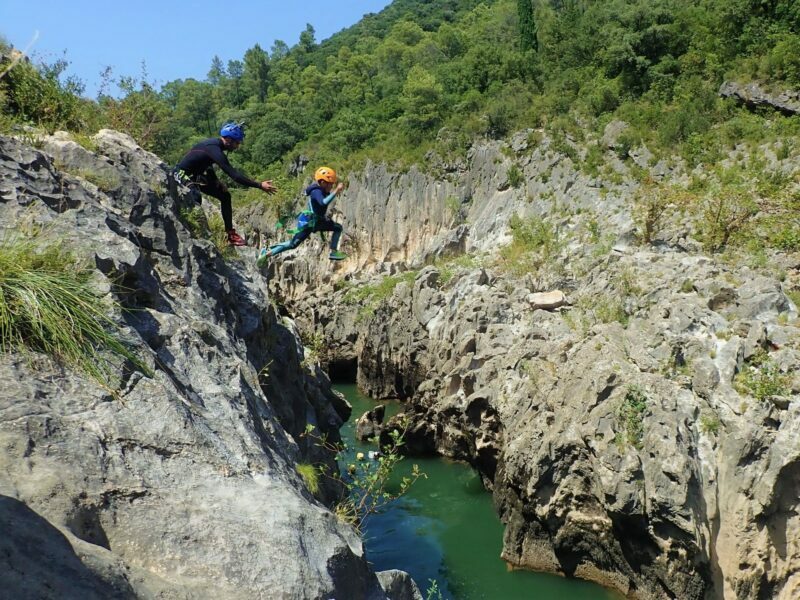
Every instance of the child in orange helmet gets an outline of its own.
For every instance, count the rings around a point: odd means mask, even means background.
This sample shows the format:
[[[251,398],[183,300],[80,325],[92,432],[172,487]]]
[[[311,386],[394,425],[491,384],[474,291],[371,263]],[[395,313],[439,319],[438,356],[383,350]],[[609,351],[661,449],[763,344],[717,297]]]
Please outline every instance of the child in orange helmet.
[[[291,240],[274,245],[267,249],[263,249],[257,261],[259,267],[264,266],[269,258],[288,250],[296,248],[314,232],[332,231],[329,258],[333,260],[343,260],[347,255],[338,251],[338,245],[342,230],[342,226],[327,217],[326,212],[335,199],[337,194],[345,188],[342,182],[337,183],[337,174],[332,168],[324,166],[317,169],[314,175],[315,181],[304,191],[308,197],[308,208],[298,216],[298,226]]]

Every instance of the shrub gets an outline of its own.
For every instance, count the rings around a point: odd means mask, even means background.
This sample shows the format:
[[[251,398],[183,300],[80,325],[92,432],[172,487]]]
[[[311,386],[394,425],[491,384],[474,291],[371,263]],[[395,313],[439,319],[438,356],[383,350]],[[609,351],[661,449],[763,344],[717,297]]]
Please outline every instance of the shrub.
[[[620,160],[624,160],[629,157],[630,151],[639,146],[643,143],[642,137],[640,133],[632,128],[627,128],[618,136],[614,150]]]
[[[800,36],[788,34],[786,34],[772,49],[764,58],[761,65],[762,74],[772,79],[782,80],[791,85],[796,86],[800,85]]]
[[[733,236],[741,231],[756,213],[758,208],[752,197],[751,192],[742,185],[723,185],[714,187],[703,205],[699,236],[700,240],[708,251],[717,252],[727,245]]]
[[[772,240],[772,244],[776,247],[786,251],[796,251],[800,250],[800,223],[796,223],[794,224],[787,224],[777,232],[775,236]]]
[[[82,86],[78,81],[69,78],[63,86],[59,78],[69,63],[62,59],[50,64],[33,65],[26,58],[13,63],[9,61],[0,64],[0,73],[10,68],[0,82],[0,90],[3,102],[2,109],[15,119],[24,123],[32,123],[51,131],[58,129],[79,130],[85,127],[88,119],[92,118],[91,112],[97,108],[87,101],[82,100],[77,96],[83,91]]]
[[[715,415],[711,414],[703,414],[700,418],[700,429],[703,433],[715,435],[716,436],[718,434],[720,426],[720,422],[719,418]]]
[[[352,285],[345,293],[342,300],[345,304],[354,305],[360,305],[357,317],[357,322],[360,322],[373,314],[382,301],[390,297],[397,285],[404,281],[410,283],[414,281],[418,272],[416,271],[409,271],[398,275],[385,277],[382,280],[375,284]]]
[[[675,212],[688,204],[689,195],[682,189],[675,187],[668,187],[656,185],[651,181],[646,181],[644,185],[640,188],[635,197],[633,215],[642,242],[646,244],[652,243],[656,235],[661,231],[664,222],[671,212]]]
[[[185,223],[190,232],[193,237],[200,237],[208,234],[208,222],[204,212],[200,206],[195,206],[191,208],[184,207],[180,209],[179,215],[181,220]]]
[[[760,401],[769,397],[786,395],[790,392],[789,377],[781,373],[779,368],[769,357],[765,351],[760,351],[751,357],[744,369],[735,376],[734,387],[739,393],[751,395]]]
[[[508,168],[507,172],[507,176],[509,184],[512,188],[519,188],[522,184],[524,180],[524,177],[522,172],[518,165],[515,163]]]
[[[419,477],[427,478],[426,474],[420,471],[418,465],[414,464],[409,475],[401,477],[398,483],[394,472],[403,458],[400,451],[404,443],[404,436],[409,423],[405,420],[399,424],[401,429],[392,429],[389,434],[390,441],[380,449],[380,455],[377,461],[357,461],[348,465],[344,472],[327,473],[325,467],[321,467],[319,472],[344,486],[348,493],[334,508],[334,513],[343,521],[352,525],[359,531],[364,522],[369,516],[377,513],[396,499],[406,494]],[[308,424],[303,435],[313,439],[317,445],[336,454],[337,461],[344,458],[343,453],[349,449],[345,444],[331,442],[325,437],[317,435],[313,425]]]
[[[641,449],[644,432],[643,421],[644,413],[647,408],[648,398],[643,389],[635,385],[631,385],[628,389],[622,403],[617,411],[617,417],[621,423],[623,431],[617,434],[617,441],[620,446],[628,444],[637,449]]]
[[[512,243],[500,250],[500,256],[507,269],[516,274],[520,275],[537,270],[540,266],[554,255],[560,248],[555,229],[550,223],[535,217],[524,220],[515,214],[510,220],[509,226],[512,232]]]
[[[112,372],[127,360],[144,372],[148,372],[137,357],[119,338],[119,326],[107,315],[105,303],[93,293],[89,283],[91,271],[78,263],[73,256],[58,244],[52,244],[40,249],[36,248],[33,240],[7,238],[0,241],[0,347],[4,352],[32,350],[45,353],[57,360],[77,368],[101,383],[107,386]]]
[[[581,169],[587,174],[592,177],[598,177],[600,174],[600,168],[604,163],[603,151],[599,145],[595,143],[588,146],[583,163],[581,165]]]
[[[445,205],[451,216],[453,225],[462,224],[465,218],[464,212],[462,209],[462,204],[456,196],[450,195],[445,200]]]

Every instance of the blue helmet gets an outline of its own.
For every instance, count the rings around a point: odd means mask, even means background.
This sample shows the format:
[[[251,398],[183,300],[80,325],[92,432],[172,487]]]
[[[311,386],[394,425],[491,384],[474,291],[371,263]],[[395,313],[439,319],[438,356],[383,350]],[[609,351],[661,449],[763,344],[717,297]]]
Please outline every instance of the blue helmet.
[[[243,123],[230,122],[223,125],[220,131],[220,136],[227,137],[240,142],[244,140],[245,135]]]

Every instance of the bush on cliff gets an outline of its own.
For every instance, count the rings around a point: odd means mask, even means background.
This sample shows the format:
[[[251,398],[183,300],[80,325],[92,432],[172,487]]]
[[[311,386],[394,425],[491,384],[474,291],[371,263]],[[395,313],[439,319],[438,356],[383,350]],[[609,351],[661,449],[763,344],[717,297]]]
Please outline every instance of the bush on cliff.
[[[62,78],[68,63],[64,58],[50,63],[33,64],[25,57],[12,51],[8,45],[0,39],[0,116],[0,128],[7,130],[16,124],[36,125],[50,132],[60,129],[80,132],[93,131],[99,128],[101,122],[100,109],[97,104],[81,97],[84,91],[83,83],[73,77]]]
[[[142,370],[147,371],[135,354],[119,339],[117,324],[107,315],[107,305],[93,291],[90,284],[91,270],[82,265],[57,242],[38,249],[34,240],[13,237],[0,240],[0,350],[25,352],[30,351],[42,352],[68,365],[75,367],[106,386],[111,374],[122,362],[129,361]]]

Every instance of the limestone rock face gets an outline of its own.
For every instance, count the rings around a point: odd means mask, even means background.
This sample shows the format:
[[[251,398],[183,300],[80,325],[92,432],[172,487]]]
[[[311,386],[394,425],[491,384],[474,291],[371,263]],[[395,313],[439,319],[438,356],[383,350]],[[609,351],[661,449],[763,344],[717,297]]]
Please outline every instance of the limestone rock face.
[[[356,422],[356,439],[363,441],[379,436],[385,413],[385,405],[380,405],[375,408],[364,413]]]
[[[98,152],[90,152],[61,135],[48,139],[42,153],[10,138],[0,137],[0,236],[41,231],[36,241],[59,240],[96,269],[94,280],[128,341],[153,373],[149,378],[128,365],[105,387],[38,354],[3,353],[0,357],[0,541],[0,590],[12,598],[379,598],[388,597],[367,562],[360,538],[308,492],[293,465],[301,461],[332,464],[332,458],[299,436],[308,423],[334,438],[350,407],[331,390],[326,377],[302,362],[304,350],[291,324],[280,318],[270,303],[265,280],[246,261],[225,261],[210,242],[194,238],[178,215],[188,201],[182,190],[170,194],[166,166],[122,134],[102,130],[95,138]],[[404,573],[389,578],[405,598],[413,586]]]
[[[732,81],[726,81],[720,86],[719,95],[726,98],[732,98],[752,109],[767,107],[789,116],[800,114],[800,94],[795,89],[773,94],[763,89],[759,84],[754,82],[743,84]]]
[[[638,185],[610,150],[607,159],[623,177],[619,184],[584,175],[543,136],[538,144],[515,143],[503,153],[496,143],[477,144],[456,181],[411,172],[397,177],[370,166],[340,203],[346,228],[362,239],[347,263],[333,267],[319,260],[313,245],[271,265],[272,286],[302,330],[325,338],[329,369],[355,372],[360,389],[375,397],[403,399],[411,425],[404,445],[410,452],[439,454],[470,462],[481,475],[505,526],[503,557],[514,566],[578,576],[611,586],[634,598],[792,598],[800,594],[800,447],[797,443],[800,420],[800,332],[796,308],[785,293],[785,285],[770,274],[703,255],[687,222],[670,223],[653,246],[635,245],[631,198]],[[564,241],[546,260],[526,274],[509,271],[495,250],[510,239],[509,223],[514,214],[546,220]],[[429,265],[443,239],[464,226],[463,256]],[[439,202],[449,196],[468,199],[465,223],[448,222]],[[781,393],[764,398],[741,382],[744,375],[775,378]],[[523,184],[516,189],[504,183],[511,162],[521,168]],[[657,177],[681,176],[657,165]]]

